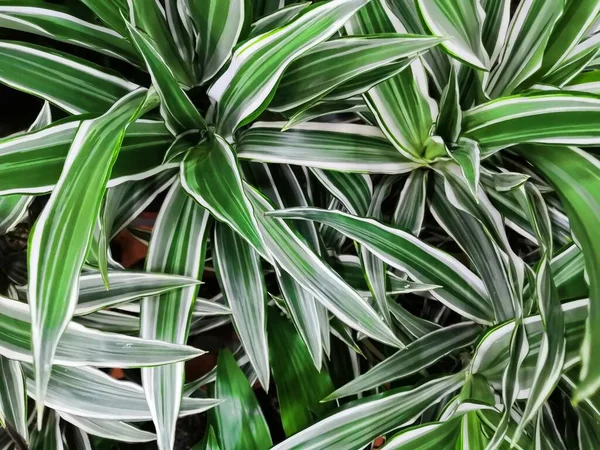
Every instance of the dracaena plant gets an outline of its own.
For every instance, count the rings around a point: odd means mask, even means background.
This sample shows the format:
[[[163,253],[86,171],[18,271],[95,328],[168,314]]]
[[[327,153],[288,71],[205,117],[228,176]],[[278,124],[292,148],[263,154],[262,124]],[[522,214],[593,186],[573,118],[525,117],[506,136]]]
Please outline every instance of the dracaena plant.
[[[40,98],[45,102],[29,130],[0,139],[0,372],[0,410],[4,448],[106,448],[112,442],[150,442],[165,450],[177,448],[177,418],[206,412],[206,427],[196,449],[360,449],[375,443],[385,449],[600,449],[600,197],[600,57],[600,0],[335,0],[297,3],[281,0],[87,0],[64,3],[7,0],[0,3],[0,26],[8,39],[0,41],[0,83]],[[185,361],[203,354],[208,331],[233,326],[235,339],[223,340],[215,369],[185,384]],[[111,250],[111,241],[125,229],[148,247],[142,267],[132,271]],[[150,232],[133,221],[152,204],[160,208]],[[274,419],[256,399],[256,388],[278,402]],[[125,369],[128,382],[109,377],[106,368]],[[39,215],[29,211],[33,200],[44,206]],[[27,271],[22,261],[27,236]]]

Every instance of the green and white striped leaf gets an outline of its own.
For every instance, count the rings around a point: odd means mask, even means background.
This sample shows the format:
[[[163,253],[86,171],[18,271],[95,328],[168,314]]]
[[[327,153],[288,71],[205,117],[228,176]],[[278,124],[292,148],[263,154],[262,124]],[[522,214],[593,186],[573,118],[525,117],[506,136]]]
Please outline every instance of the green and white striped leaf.
[[[450,153],[451,158],[460,166],[462,174],[467,183],[470,190],[474,198],[478,198],[479,183],[480,175],[480,164],[481,152],[477,142],[466,138],[460,138],[455,148]]]
[[[235,449],[260,450],[272,447],[272,442],[268,426],[253,391],[244,374],[238,366],[235,359],[229,350],[220,350],[217,366],[217,377],[213,390],[215,398],[223,400],[223,403],[209,412],[209,423],[213,426],[221,449]]]
[[[456,142],[460,134],[461,126],[462,114],[460,102],[460,92],[457,73],[458,69],[453,64],[448,83],[443,92],[440,102],[440,108],[436,126],[436,133],[443,138],[446,143]]]
[[[174,38],[171,34],[168,25],[165,11],[159,0],[149,0],[142,2],[134,2],[134,0],[126,0],[129,8],[130,21],[126,24],[130,34],[132,27],[142,31],[151,39],[155,47],[155,51],[164,62],[178,82],[187,87],[194,86],[194,80],[191,69],[182,58]],[[134,38],[135,44],[139,45],[138,39]],[[144,55],[146,52],[140,52]]]
[[[509,351],[511,337],[515,327],[515,319],[499,325],[488,332],[480,341],[471,361],[470,369],[473,373],[482,374],[495,388],[500,388],[502,383],[502,376],[510,358]],[[579,361],[579,349],[584,333],[584,328],[589,306],[589,299],[584,299],[561,304],[564,315],[567,346],[567,352],[565,360],[565,368],[571,367]],[[521,367],[519,375],[520,389],[517,393],[517,398],[522,399],[527,398],[538,356],[543,334],[543,323],[540,315],[533,315],[522,319],[529,343],[529,352]]]
[[[600,92],[600,70],[593,70],[591,71],[585,72],[578,75],[569,81],[568,85],[564,87],[564,90],[585,92],[598,95]]]
[[[317,102],[308,108],[304,109],[290,117],[289,121],[282,127],[282,131],[286,131],[299,125],[327,115],[358,113],[364,113],[369,111],[362,97],[353,97],[351,98],[342,100],[322,101]]]
[[[281,267],[286,271],[305,289],[309,292],[338,318],[351,327],[375,339],[393,346],[403,346],[379,317],[373,308],[366,303],[355,290],[351,288],[348,284],[309,248],[305,243],[284,221],[264,216],[264,214],[274,210],[272,205],[253,188],[248,187],[247,191],[255,209],[258,222],[270,252]]]
[[[38,219],[30,236],[28,251],[28,298],[31,306],[32,340],[36,378],[36,396],[39,400],[39,408],[43,407],[44,393],[58,342],[74,312],[77,302],[78,279],[92,235],[95,220],[100,210],[102,199],[111,170],[118,154],[127,126],[140,115],[148,100],[147,89],[140,89],[119,100],[108,112],[98,118],[84,121],[79,128],[69,151],[63,171],[55,189]],[[42,410],[38,409],[38,420],[42,420]],[[70,246],[63,245],[64,239],[68,239]],[[62,261],[59,267],[55,261]]]
[[[572,243],[557,253],[551,261],[552,276],[561,301],[577,299],[589,297],[589,291],[585,277],[585,263],[583,253],[579,247]]]
[[[450,55],[480,70],[488,70],[490,65],[489,58],[482,41],[482,31],[484,23],[485,14],[478,0],[465,0],[457,3],[451,0],[418,0],[417,3],[425,24],[434,35],[450,38],[445,40],[441,44]]]
[[[446,422],[430,423],[409,429],[394,436],[385,444],[385,450],[396,450],[400,449],[407,450],[454,450],[455,448],[466,449],[470,448],[462,445],[458,447],[457,439],[460,438],[461,426],[458,420],[450,420]]]
[[[266,325],[266,314],[267,292],[261,268],[259,255],[226,224],[216,223],[212,244],[216,274],[220,283],[221,289],[232,312],[233,321],[239,338],[256,372],[264,390],[268,392],[270,375]]]
[[[348,210],[354,214],[363,216],[367,214],[372,197],[373,191],[372,181],[368,175],[323,170],[312,168],[311,171],[315,176],[331,194],[339,200]]]
[[[230,57],[233,49],[241,35],[245,20],[251,12],[245,10],[249,3],[244,0],[187,0],[187,11],[195,26],[197,43],[196,48],[201,73],[200,82],[204,83],[212,79],[226,63]]]
[[[260,35],[281,27],[289,23],[308,7],[311,5],[312,1],[306,1],[304,2],[300,2],[285,6],[258,20],[252,23],[249,38],[253,38]]]
[[[74,415],[57,409],[57,412],[63,420],[72,424],[90,434],[108,439],[134,443],[139,442],[147,442],[156,440],[156,434],[141,430],[124,422],[113,420],[92,419]]]
[[[322,43],[295,60],[285,72],[269,105],[269,109],[278,112],[293,110],[322,97],[348,82],[353,83],[353,78],[362,77],[379,68],[396,62],[403,58],[412,57],[439,43],[439,39],[432,37],[395,34],[390,33],[360,37],[346,37]],[[365,92],[371,83],[366,82],[365,88],[355,85],[351,89]],[[342,98],[337,94],[336,99]]]
[[[28,423],[27,397],[25,387],[25,380],[19,362],[9,359],[4,356],[0,356],[0,376],[2,380],[2,384],[0,387],[0,418],[2,425],[10,435],[16,432],[21,439],[26,442],[29,436]]]
[[[600,282],[597,247],[594,243],[596,230],[598,230],[598,216],[595,211],[599,208],[598,188],[600,181],[600,165],[596,159],[581,150],[571,147],[558,147],[554,146],[540,147],[529,146],[522,149],[519,153],[529,160],[539,172],[545,176],[559,194],[568,215],[574,237],[583,250],[585,265],[590,284],[590,305],[589,316],[587,320],[585,337],[581,350],[582,363],[581,380],[574,397],[576,402],[591,395],[600,387],[600,380],[598,376],[596,351],[597,347],[594,343],[597,339],[598,305]]]
[[[488,297],[482,282],[468,269],[459,262],[445,253],[421,241],[405,231],[382,224],[374,220],[357,217],[337,211],[330,211],[313,208],[292,208],[286,210],[271,212],[267,215],[278,218],[312,220],[317,221],[334,228],[362,245],[389,265],[406,272],[417,282],[444,286],[431,292],[432,296],[463,316],[482,324],[489,324],[493,315]]]
[[[100,310],[115,306],[148,296],[158,295],[166,292],[181,289],[199,284],[196,278],[158,273],[150,273],[127,271],[108,271],[108,279],[110,287],[107,291],[100,273],[84,274],[79,277],[79,296],[74,315],[85,315]]]
[[[429,135],[429,131],[437,114],[436,106],[429,101],[424,70],[417,60],[412,65],[410,70],[405,70],[394,77],[376,86],[365,94],[365,99],[383,132],[403,156],[413,160],[419,160]],[[362,34],[405,32],[404,28],[393,22],[382,2],[372,1],[362,9],[345,25],[346,32],[351,35]]]
[[[294,59],[330,37],[360,8],[370,0],[334,0],[313,7],[289,24],[270,33],[256,37],[237,48],[227,69],[215,82],[207,93],[216,105],[215,118],[218,133],[230,141],[233,134],[238,127],[257,117],[267,105],[271,94],[284,71]]]
[[[271,163],[300,165],[327,170],[366,173],[382,173],[391,174],[408,172],[420,166],[413,162],[400,154],[387,140],[377,127],[362,125],[330,124],[302,124],[282,133],[280,130],[285,126],[284,122],[259,122],[241,135],[237,146],[238,158]]]
[[[525,0],[520,2],[518,7],[511,20],[508,33],[502,50],[498,59],[498,63],[492,71],[485,90],[491,99],[511,94],[541,67],[546,46],[554,27],[562,13],[565,2],[561,0]]]
[[[421,230],[424,218],[427,195],[427,188],[428,170],[413,170],[410,174],[404,185],[392,217],[392,224],[397,227],[410,231],[413,235],[418,236]]]
[[[151,414],[145,398],[143,389],[135,383],[117,380],[97,369],[85,367],[79,368],[58,366],[53,368],[45,404],[50,408],[86,418],[116,421],[147,421],[151,419]],[[220,404],[219,400],[208,398],[186,398],[182,399],[182,407],[180,415],[184,416],[201,413]],[[32,366],[22,363],[22,367],[27,379],[27,391],[29,396],[35,398]]]
[[[446,327],[431,332],[411,343],[371,369],[335,391],[324,399],[329,401],[359,393],[411,375],[433,364],[443,357],[461,348],[474,344],[482,329],[479,325],[466,322]]]
[[[209,213],[188,196],[178,182],[169,191],[156,222],[148,248],[145,267],[149,271],[172,273],[195,279],[201,279],[203,270],[210,217]],[[154,339],[176,344],[184,344],[187,340],[194,303],[198,292],[198,284],[143,299],[140,317],[140,336],[145,339]],[[153,368],[142,369],[142,382],[157,431],[157,438],[160,449],[172,449],[174,444],[176,423],[180,408],[184,379],[184,365],[180,363]]]
[[[39,2],[40,6],[44,7],[20,5],[0,5],[0,28],[5,28],[32,33],[48,38],[80,46],[114,57],[122,59],[135,64],[138,58],[132,46],[121,36],[113,30],[82,20],[77,17],[53,8],[45,3]]]
[[[312,358],[300,336],[288,320],[279,316],[272,308],[269,315],[269,344],[274,381],[276,385],[282,424],[285,432],[288,437],[308,427],[329,410],[331,405],[325,405],[319,402],[334,389],[331,379],[326,369],[320,370],[313,365]]]
[[[125,22],[129,17],[129,11],[127,5],[126,0],[81,0],[87,7],[91,9],[99,19],[122,36],[127,36],[127,30]]]
[[[120,98],[135,90],[138,86],[87,61],[47,48],[30,44],[22,44],[4,41],[0,43],[0,82],[19,90],[42,98],[71,114],[90,113],[103,114]],[[38,69],[44,67],[43,72]]]
[[[597,123],[600,112],[600,97],[578,93],[544,93],[539,95],[507,97],[481,105],[465,112],[463,120],[463,134],[477,141],[489,150],[482,150],[482,157],[495,149],[522,143],[531,143],[569,145],[597,145],[600,141],[600,128]]]
[[[495,62],[506,41],[509,25],[511,0],[480,0],[481,7],[483,8],[485,15],[482,31],[482,40],[487,53],[490,57],[491,64]]]
[[[460,388],[464,381],[464,374],[460,373],[450,376],[436,379],[411,390],[402,390],[396,393],[392,392],[385,396],[378,396],[370,397],[358,402],[355,406],[351,403],[338,413],[333,414],[277,445],[272,450],[281,450],[307,448],[324,449],[337,447],[347,449],[360,449],[376,437],[393,429],[414,422],[427,407],[436,402],[441,398]]]
[[[577,2],[565,2],[564,12],[556,24],[549,39],[548,44],[545,50],[541,67],[539,71],[541,76],[553,72],[568,58],[570,53],[581,41],[585,34],[593,23],[600,12],[600,3],[596,0],[584,0]]]
[[[58,122],[44,129],[0,140],[0,176],[2,180],[0,195],[19,193],[37,194],[50,192],[59,179],[71,145],[82,122],[69,120],[64,122]],[[128,129],[119,154],[110,175],[109,187],[126,181],[146,178],[164,169],[172,168],[172,165],[161,166],[164,155],[173,139],[162,122],[141,120],[132,124]]]
[[[186,131],[195,129],[202,130],[206,128],[206,122],[186,94],[179,86],[171,67],[160,53],[157,44],[149,36],[129,25],[128,26],[130,35],[137,49],[142,56],[152,78],[152,82],[161,100],[161,114],[169,131],[176,135]],[[155,0],[150,0],[146,3],[154,3]]]
[[[429,205],[434,218],[445,230],[462,248],[466,254],[472,261],[483,281],[490,298],[496,321],[500,322],[514,318],[514,295],[511,281],[505,261],[505,255],[486,231],[486,227],[474,217],[453,205],[448,195],[450,191],[446,189],[444,183],[437,175],[435,181],[435,187]]]
[[[55,363],[65,366],[117,367],[122,368],[151,366],[187,360],[202,354],[201,350],[186,346],[142,339],[121,334],[106,333],[71,322],[67,326],[58,344],[55,357]],[[23,303],[0,297],[0,303],[2,310],[0,317],[0,353],[8,358],[29,363],[33,362],[31,346],[31,324],[29,307]],[[138,318],[132,318],[136,323]]]
[[[0,235],[4,235],[15,227],[19,223],[20,223],[27,214],[28,208],[33,199],[29,196],[19,195],[9,195],[0,197]]]
[[[267,260],[271,260],[265,248],[263,241],[257,229],[256,220],[253,216],[253,208],[244,191],[241,171],[235,153],[228,143],[220,136],[216,134],[195,148],[187,155],[181,165],[181,181],[184,188],[198,203],[209,210],[218,220],[226,223],[256,249],[259,254]]]

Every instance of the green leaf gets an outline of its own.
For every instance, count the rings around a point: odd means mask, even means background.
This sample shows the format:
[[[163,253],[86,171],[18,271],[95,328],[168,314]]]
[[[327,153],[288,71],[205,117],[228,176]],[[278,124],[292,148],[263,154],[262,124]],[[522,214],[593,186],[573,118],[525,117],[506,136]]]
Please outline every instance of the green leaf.
[[[9,359],[4,356],[0,356],[0,375],[3,382],[0,388],[0,420],[3,428],[7,429],[10,435],[16,432],[21,439],[26,442],[29,436],[28,427],[28,420],[27,397],[25,389],[25,380],[19,362]]]
[[[433,364],[443,357],[461,348],[474,344],[482,330],[480,326],[467,322],[442,328],[427,334],[400,350],[371,369],[340,388],[324,399],[329,401],[356,394],[411,375]]]
[[[124,422],[113,420],[91,419],[67,413],[59,410],[57,412],[63,420],[72,424],[90,434],[108,439],[134,443],[141,442],[147,442],[156,440],[156,434],[141,430]]]
[[[158,273],[150,273],[126,271],[108,271],[108,279],[110,288],[107,290],[100,274],[96,273],[81,275],[79,279],[79,296],[74,315],[85,315],[147,296],[151,296],[200,284],[195,278]]]
[[[253,38],[257,36],[268,32],[286,25],[294,19],[308,7],[313,3],[309,1],[304,2],[301,2],[292,4],[279,9],[264,17],[257,20],[252,24],[249,38]]]
[[[152,78],[152,82],[161,100],[161,113],[169,130],[175,135],[189,130],[196,129],[202,130],[206,128],[206,123],[192,102],[178,84],[172,67],[168,65],[168,60],[159,52],[157,43],[144,33],[128,25],[131,38],[144,60]],[[147,3],[155,3],[153,0]]]
[[[399,173],[408,172],[420,166],[402,156],[387,140],[377,127],[362,125],[332,124],[319,123],[303,124],[284,132],[279,132],[285,124],[281,122],[259,122],[241,135],[237,148],[238,158],[271,163],[282,163],[307,166],[328,170],[368,173]]]
[[[531,0],[521,2],[513,16],[509,26],[509,30],[496,66],[491,72],[486,91],[492,99],[511,94],[541,67],[546,45],[551,35],[554,26],[563,12],[564,0]]]
[[[351,327],[382,342],[395,346],[402,346],[402,344],[378,316],[374,309],[365,302],[356,291],[352,288],[305,244],[304,240],[295,233],[284,221],[270,217],[265,217],[264,214],[273,211],[272,205],[254,189],[248,186],[247,191],[255,209],[258,222],[268,248],[274,258],[284,270],[288,272],[296,281],[342,321]]]
[[[214,135],[209,139],[205,141],[191,151],[185,158],[181,165],[181,179],[184,189],[201,205],[206,208],[219,220],[226,223],[259,252],[266,260],[270,260],[262,239],[257,229],[256,220],[253,216],[253,209],[251,203],[246,197],[242,183],[242,177],[236,155],[227,142],[220,135]]]
[[[449,54],[465,63],[481,70],[488,70],[490,65],[489,59],[482,41],[482,31],[485,14],[479,3],[479,0],[467,0],[460,2],[454,2],[450,0],[418,0],[417,3],[425,24],[433,34],[449,38],[441,44]]]
[[[203,353],[202,351],[191,347],[166,343],[158,341],[146,340],[121,334],[108,333],[85,327],[77,323],[71,322],[67,326],[56,349],[55,362],[63,366],[85,366],[125,368],[151,366],[182,361],[191,359]],[[0,353],[8,358],[29,363],[33,362],[31,347],[31,328],[30,309],[26,304],[0,297],[0,303],[2,310],[0,317]],[[136,323],[138,318],[133,318]]]
[[[596,365],[598,346],[593,343],[599,339],[598,334],[600,317],[598,307],[600,300],[600,269],[599,254],[596,249],[595,240],[595,233],[599,228],[597,211],[600,206],[599,190],[600,186],[600,165],[596,159],[576,148],[548,146],[544,147],[536,147],[528,146],[519,151],[551,184],[560,196],[567,214],[576,240],[582,248],[585,260],[585,265],[590,284],[590,305],[589,316],[587,320],[585,337],[581,350],[582,366],[581,379],[574,397],[576,402],[591,395],[600,387],[600,379]]]
[[[223,400],[223,403],[209,412],[210,424],[214,427],[220,447],[224,449],[265,450],[273,446],[267,423],[249,383],[229,350],[220,350],[217,366],[217,378],[213,390],[216,398]]]
[[[268,104],[271,94],[284,71],[294,59],[330,37],[360,8],[370,0],[334,0],[311,8],[290,24],[266,34],[254,38],[237,48],[228,69],[218,78],[208,91],[211,100],[216,104],[215,119],[217,130],[225,139],[230,140],[238,127],[257,117]]]
[[[585,72],[578,75],[569,81],[568,85],[564,87],[565,90],[585,92],[598,95],[600,92],[600,70],[594,70],[592,71]]]
[[[361,93],[367,90],[354,83],[353,78],[363,77],[370,72],[408,57],[412,57],[439,43],[439,39],[432,37],[394,34],[385,34],[342,38],[322,43],[295,60],[285,72],[278,86],[274,97],[269,105],[269,109],[278,112],[296,109],[312,101],[322,98],[347,82],[354,84],[353,89]],[[366,88],[371,84],[367,78]],[[335,99],[341,99],[338,94]]]
[[[330,211],[313,208],[292,208],[287,210],[277,211],[267,214],[278,218],[314,220],[334,228],[362,245],[385,262],[398,269],[407,272],[411,278],[420,283],[435,284],[444,287],[431,292],[432,296],[460,314],[479,323],[489,324],[493,315],[487,294],[481,281],[468,269],[459,262],[445,253],[421,241],[405,231],[382,224],[374,220],[357,217],[337,211]]]
[[[70,148],[81,122],[76,120],[57,123],[41,130],[0,140],[0,176],[2,180],[0,195],[15,193],[46,193],[51,191],[59,179]],[[142,120],[134,123],[129,126],[119,154],[110,175],[109,187],[129,180],[146,178],[159,171],[173,167],[173,165],[161,166],[165,152],[172,141],[172,137],[162,122]]]
[[[578,246],[573,243],[557,253],[551,261],[552,276],[561,301],[584,298],[589,297],[589,289],[584,277],[585,263],[583,253]]]
[[[327,411],[328,407],[319,402],[334,389],[332,382],[326,369],[319,372],[313,364],[311,356],[307,350],[304,343],[290,322],[272,311],[269,315],[269,344],[274,381],[277,387],[277,393],[282,423],[286,436],[290,436],[308,427]]]
[[[132,0],[126,0],[129,6],[130,20],[126,25],[130,33],[132,27],[142,31],[151,39],[155,47],[154,50],[177,81],[187,87],[194,86],[194,81],[190,68],[182,59],[176,43],[168,27],[166,18],[166,14],[161,3],[155,0],[141,2],[135,2]],[[139,46],[138,39],[134,38],[136,46]],[[145,51],[140,52],[145,56]]]
[[[227,62],[235,45],[240,37],[245,19],[251,11],[245,11],[245,6],[250,5],[243,0],[187,0],[187,11],[195,26],[197,43],[196,50],[198,54],[198,62],[202,75],[200,79],[203,84],[212,79]]]
[[[232,318],[239,339],[255,370],[264,390],[268,392],[270,375],[266,323],[266,314],[267,292],[261,268],[259,255],[226,224],[216,223],[212,243],[215,269],[223,294],[232,312]]]
[[[45,47],[4,41],[0,43],[0,82],[11,87],[42,98],[71,114],[88,113],[102,114],[106,112],[118,99],[135,90],[138,86],[88,61],[72,57]],[[38,69],[44,67],[43,72]]]
[[[378,436],[415,420],[424,410],[444,396],[449,394],[461,387],[464,382],[464,373],[453,375],[436,379],[411,390],[392,391],[388,395],[369,397],[360,402],[355,406],[351,404],[340,411],[331,415],[305,430],[275,446],[272,450],[281,450],[307,448],[323,449],[339,447],[350,450],[363,448],[369,442]]]
[[[376,86],[365,94],[365,99],[380,126],[385,134],[403,156],[413,160],[419,160],[437,111],[433,111],[434,104],[428,104],[429,99],[427,93],[425,72],[416,60],[409,70],[405,70],[394,77]],[[394,24],[380,2],[370,2],[355,15],[345,26],[346,32],[350,35],[401,32],[404,30],[394,28]]]
[[[578,93],[544,93],[539,95],[507,97],[478,106],[466,112],[463,119],[463,134],[479,142],[482,147],[487,147],[488,151],[482,150],[482,157],[495,149],[521,143],[531,143],[569,145],[597,145],[600,141],[600,127],[598,127],[598,116],[600,112],[600,97]]]
[[[0,28],[5,28],[27,32],[97,51],[106,55],[122,59],[126,61],[135,63],[138,58],[130,43],[115,31],[87,22],[44,3],[39,3],[45,7],[0,5]]]
[[[126,128],[141,113],[148,98],[146,89],[140,89],[128,95],[115,104],[107,113],[97,118],[82,122],[71,146],[63,171],[55,189],[38,219],[30,236],[28,251],[28,294],[32,318],[32,340],[36,378],[36,392],[39,408],[43,408],[44,394],[58,342],[74,312],[77,302],[78,279],[92,235],[95,219],[98,215],[106,186],[113,165],[119,152]],[[42,419],[42,410],[38,409],[38,420]],[[70,245],[63,245],[63,239],[69,239]],[[60,270],[56,267],[55,261],[61,261]]]
[[[565,2],[564,12],[556,24],[548,41],[543,57],[543,61],[539,71],[540,75],[544,75],[555,71],[559,66],[569,55],[570,51],[574,49],[594,22],[600,11],[600,3],[596,0],[585,0],[577,2]]]
[[[205,430],[205,435],[204,439],[193,447],[192,446],[192,450],[219,450],[219,448],[216,436],[213,427],[209,425],[206,431]]]
[[[45,404],[50,408],[90,419],[101,419],[113,421],[147,421],[151,419],[151,413],[145,398],[143,389],[138,385],[131,382],[117,380],[97,369],[86,367],[79,368],[56,366],[52,371]],[[203,412],[220,404],[219,400],[208,398],[183,398],[182,403],[181,416],[186,416]],[[27,389],[28,395],[34,397],[33,368],[29,364],[21,363],[22,367],[27,379]]]

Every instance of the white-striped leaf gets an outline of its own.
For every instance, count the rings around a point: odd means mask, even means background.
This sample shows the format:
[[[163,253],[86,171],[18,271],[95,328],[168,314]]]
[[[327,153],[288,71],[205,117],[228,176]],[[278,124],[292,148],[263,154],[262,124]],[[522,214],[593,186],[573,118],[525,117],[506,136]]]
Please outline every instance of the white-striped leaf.
[[[352,89],[346,91],[345,95],[336,94],[334,99],[340,99],[346,95],[350,96],[354,91],[362,93],[371,85],[370,79],[366,78],[365,88],[353,80],[358,77],[364,78],[368,73],[382,67],[396,62],[403,58],[415,56],[440,42],[437,38],[431,37],[395,34],[372,35],[361,37],[347,37],[322,43],[295,60],[285,72],[269,105],[269,109],[278,112],[294,110],[310,102],[323,97],[348,82],[353,84]]]
[[[340,412],[333,414],[275,446],[272,450],[283,450],[303,448],[331,448],[336,445],[341,448],[356,449],[361,448],[379,435],[398,427],[412,423],[427,407],[436,402],[442,397],[460,388],[464,381],[464,374],[460,373],[450,376],[436,379],[411,390],[405,390],[382,397],[376,396],[359,401],[356,405],[349,404]]]
[[[433,364],[443,357],[461,348],[474,344],[483,328],[473,323],[465,322],[436,330],[418,339],[388,358],[376,365],[371,369],[327,396],[325,400],[332,400],[356,394],[366,390],[372,389],[390,382],[413,374]]]
[[[210,217],[209,213],[188,196],[178,182],[169,191],[153,229],[145,265],[146,271],[166,272],[201,280],[203,270]],[[145,339],[154,339],[176,344],[184,344],[187,340],[190,322],[198,288],[197,284],[176,291],[172,291],[143,299],[140,317],[140,336]],[[180,408],[184,377],[184,363],[178,363],[159,367],[142,369],[142,382],[157,431],[159,447],[163,449],[171,449],[174,444],[176,423]]]
[[[141,430],[129,424],[115,420],[104,420],[87,418],[74,415],[57,409],[57,412],[63,420],[72,424],[90,434],[108,439],[134,443],[139,442],[147,442],[156,440],[156,435],[150,432]]]
[[[151,414],[142,387],[134,383],[114,379],[100,370],[86,367],[78,368],[56,366],[52,371],[46,399],[46,405],[51,408],[84,418],[122,421],[147,421],[151,419]],[[182,400],[181,416],[196,414],[203,412],[220,404],[219,400],[208,398],[186,398]],[[33,378],[33,368],[29,364],[21,363],[22,367],[27,379],[27,394],[35,398]]]
[[[246,19],[251,12],[245,10],[249,3],[244,0],[186,0],[187,6],[187,11],[195,26],[197,43],[196,50],[198,56],[197,63],[200,67],[201,73],[200,81],[204,83],[213,78],[228,60],[234,47],[240,36]]]
[[[27,442],[29,434],[27,421],[28,423],[27,397],[25,387],[25,379],[19,362],[9,359],[4,356],[0,356],[0,376],[2,380],[2,384],[0,387],[0,418],[3,428],[7,429],[9,434],[16,432],[23,441]]]
[[[282,26],[286,25],[299,15],[304,10],[311,5],[312,1],[304,1],[285,6],[270,14],[257,20],[252,23],[249,38],[253,38],[259,35],[266,33]]]
[[[181,181],[184,188],[199,204],[206,208],[219,220],[226,223],[248,242],[266,259],[270,260],[269,253],[265,250],[263,241],[257,229],[256,220],[253,216],[253,208],[244,191],[241,170],[235,153],[228,143],[219,135],[215,135],[190,151],[181,164]]]
[[[363,216],[367,214],[370,205],[373,192],[372,181],[368,175],[331,171],[325,171],[320,169],[312,168],[311,171],[327,190],[343,204],[345,208],[354,214]]]
[[[288,25],[267,34],[258,36],[239,47],[235,52],[228,68],[215,82],[208,91],[208,95],[216,105],[215,121],[218,133],[229,140],[238,127],[258,116],[267,105],[269,97],[287,66],[296,58],[335,33],[353,13],[366,4],[370,0],[335,0],[313,7]]]
[[[241,135],[237,148],[239,158],[271,163],[282,163],[312,167],[329,170],[370,173],[402,173],[410,171],[420,166],[398,153],[377,127],[361,125],[331,124],[303,124],[285,132],[279,132],[286,123],[280,122],[266,123],[260,122]]]
[[[110,173],[119,151],[126,129],[142,112],[148,100],[147,89],[139,89],[128,95],[115,104],[108,112],[98,118],[84,121],[79,128],[69,151],[66,162],[56,187],[32,230],[28,252],[28,298],[31,306],[32,340],[39,406],[43,407],[44,392],[58,342],[74,312],[77,302],[78,281],[81,270]],[[63,245],[64,239],[69,239],[70,245]],[[42,419],[42,411],[38,410],[38,420]],[[59,267],[55,261],[62,261]]]
[[[482,41],[482,32],[485,14],[478,0],[466,0],[459,2],[448,0],[417,0],[419,9],[426,25],[433,34],[449,38],[440,44],[453,56],[464,62],[481,70],[488,70],[490,65],[488,56]]]
[[[8,42],[0,42],[0,82],[14,88],[42,98],[71,114],[90,113],[102,114],[106,112],[118,99],[135,90],[138,86],[87,61],[46,48],[29,44],[20,44]],[[44,67],[44,71],[40,71],[38,67]]]
[[[495,98],[513,93],[517,88],[537,71],[541,67],[545,48],[554,26],[562,13],[565,2],[561,0],[522,0],[519,5],[510,23],[508,33],[498,60],[498,63],[492,71],[485,91],[491,98]]]
[[[334,228],[361,244],[388,264],[407,273],[417,282],[444,286],[431,292],[434,297],[459,314],[483,324],[489,324],[493,316],[489,299],[481,280],[461,263],[445,253],[421,241],[405,231],[382,224],[372,219],[361,218],[337,211],[330,211],[313,208],[293,208],[286,210],[271,212],[267,214],[278,218],[293,219],[314,220]]]
[[[383,322],[372,307],[365,303],[358,293],[354,290],[307,246],[304,242],[284,221],[265,217],[264,214],[274,210],[268,201],[252,188],[248,187],[247,191],[257,212],[257,219],[268,248],[274,258],[300,285],[311,293],[326,307],[346,324],[382,342],[395,346],[402,346],[391,330]]]
[[[40,2],[45,7],[27,6],[0,5],[0,28],[7,28],[31,33],[97,51],[101,53],[135,63],[138,58],[131,44],[116,32],[110,29],[85,21]]]
[[[214,255],[215,268],[221,289],[232,312],[232,319],[241,342],[256,372],[264,390],[268,392],[270,375],[266,325],[266,309],[267,297],[266,288],[261,268],[259,255],[243,240],[225,224],[217,223],[215,227],[215,231],[212,243]]]

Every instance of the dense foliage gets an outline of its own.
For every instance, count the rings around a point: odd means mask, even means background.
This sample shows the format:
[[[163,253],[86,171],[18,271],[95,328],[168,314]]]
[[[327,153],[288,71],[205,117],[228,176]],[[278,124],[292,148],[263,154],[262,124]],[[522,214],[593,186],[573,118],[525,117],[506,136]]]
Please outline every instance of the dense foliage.
[[[44,101],[29,128],[0,139],[0,387],[1,449],[109,449],[147,442],[148,447],[236,450],[287,449],[508,449],[599,449],[600,445],[600,167],[600,0],[337,0],[297,3],[281,0],[1,0],[0,5],[0,83]],[[144,250],[138,265],[125,261],[121,236],[136,236]],[[192,378],[189,363],[207,351],[219,356],[215,367]],[[183,442],[180,417],[187,417],[197,432],[192,442]]]

